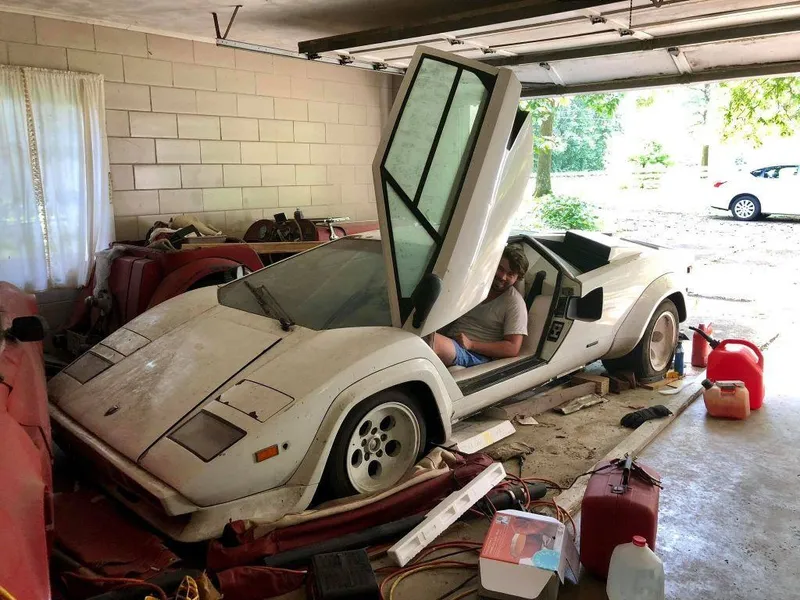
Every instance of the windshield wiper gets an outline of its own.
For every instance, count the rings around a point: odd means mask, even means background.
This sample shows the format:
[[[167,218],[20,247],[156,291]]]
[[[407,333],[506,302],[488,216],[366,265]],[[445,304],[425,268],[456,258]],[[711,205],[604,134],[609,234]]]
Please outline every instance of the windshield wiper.
[[[243,280],[244,283],[256,299],[265,316],[276,316],[283,331],[290,331],[295,324],[286,312],[282,308],[266,287],[262,285],[257,287],[252,285],[248,280]]]

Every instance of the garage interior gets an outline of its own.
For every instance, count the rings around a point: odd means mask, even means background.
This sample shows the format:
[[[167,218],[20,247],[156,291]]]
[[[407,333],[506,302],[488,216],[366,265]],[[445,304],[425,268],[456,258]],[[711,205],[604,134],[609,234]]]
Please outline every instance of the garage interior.
[[[513,2],[414,0],[369,3],[363,0],[245,1],[228,5],[206,0],[86,3],[76,0],[6,0],[0,4],[0,76],[21,81],[19,99],[0,86],[7,109],[0,105],[0,157],[11,166],[17,154],[36,155],[28,140],[69,131],[68,115],[36,110],[35,78],[46,71],[71,71],[86,97],[97,86],[94,133],[70,159],[68,171],[101,174],[75,194],[103,221],[97,227],[49,228],[47,175],[29,190],[13,181],[4,186],[0,278],[35,294],[36,310],[50,326],[43,344],[48,361],[36,371],[8,376],[20,363],[10,334],[0,340],[0,388],[6,395],[4,408],[41,451],[48,415],[47,398],[66,391],[43,383],[95,344],[136,318],[145,323],[161,303],[188,291],[226,283],[337,238],[375,230],[392,231],[373,161],[385,148],[406,89],[402,79],[421,46],[514,72],[524,100],[800,73],[800,2],[743,0],[521,0]],[[50,560],[6,551],[0,584],[2,598],[221,598],[322,598],[323,561],[311,556],[366,548],[378,594],[357,596],[354,584],[364,565],[352,566],[346,598],[455,600],[481,597],[589,599],[611,598],[606,581],[577,564],[568,546],[581,547],[583,496],[600,462],[631,456],[661,477],[657,540],[648,540],[663,563],[666,599],[794,597],[798,579],[786,566],[800,559],[797,541],[800,519],[792,481],[800,475],[791,453],[797,428],[791,360],[797,326],[793,219],[777,219],[778,235],[762,229],[758,241],[732,241],[748,223],[722,222],[711,237],[689,215],[608,234],[667,246],[678,229],[696,232],[696,243],[676,242],[694,255],[694,278],[716,265],[746,291],[748,306],[712,304],[707,285],[690,278],[682,330],[725,314],[715,337],[749,339],[764,352],[765,404],[743,421],[710,418],[701,400],[706,370],[691,366],[688,347],[683,378],[636,382],[595,362],[550,378],[547,384],[504,396],[436,440],[417,480],[401,479],[396,490],[341,500],[321,492],[287,517],[252,521],[240,510],[214,542],[180,541],[90,477],[61,438],[45,449],[53,457],[54,525],[46,515],[15,525],[15,510],[28,501],[4,494],[10,544],[46,541]],[[504,466],[503,490],[525,483],[521,497],[507,504],[562,521],[566,540],[544,586],[502,596],[488,594],[478,556],[496,512],[485,490],[421,544],[417,561],[400,570],[392,546],[453,492],[469,490],[487,464]],[[222,371],[263,338],[244,339],[218,323],[207,329],[219,347],[182,367]],[[124,300],[110,275],[113,312],[106,313],[94,284],[103,265],[125,265]],[[336,541],[386,524],[379,507],[395,521],[415,515],[421,519],[391,535],[338,547]],[[661,404],[671,413],[632,429],[619,425],[623,415]],[[22,390],[40,404],[23,417],[42,420],[37,428],[18,416]],[[226,405],[261,422],[270,419],[252,397],[247,410]],[[255,462],[294,451],[269,441]],[[324,371],[322,351],[310,353],[299,368]],[[175,592],[189,571],[200,585],[198,592]],[[12,327],[5,314],[24,315],[0,304],[0,331]],[[61,265],[58,253],[76,246],[74,265]],[[281,558],[310,544],[319,544],[303,559]],[[31,175],[49,167],[46,155],[31,161]],[[154,412],[137,424],[143,430],[160,427]],[[568,415],[551,410],[575,401],[585,405]],[[40,257],[14,251],[38,245],[49,249]],[[289,493],[269,502],[297,507]],[[128,356],[110,348],[109,366]],[[16,105],[30,120],[13,123]],[[189,387],[172,391],[175,399],[195,392]],[[113,242],[126,246],[96,259]],[[534,483],[545,484],[538,499],[531,497]],[[43,564],[51,577],[34,581]],[[128,381],[116,393],[134,393]],[[316,439],[336,436],[321,429]]]

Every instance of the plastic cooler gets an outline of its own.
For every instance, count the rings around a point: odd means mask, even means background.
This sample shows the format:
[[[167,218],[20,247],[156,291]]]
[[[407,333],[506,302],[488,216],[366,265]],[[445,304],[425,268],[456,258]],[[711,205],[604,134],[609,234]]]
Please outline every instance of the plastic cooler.
[[[581,511],[580,540],[580,560],[584,567],[595,576],[603,579],[607,578],[611,556],[616,546],[629,542],[635,535],[644,537],[654,552],[657,533],[659,497],[660,491],[658,473],[643,465],[634,462],[630,459],[621,459],[616,461],[600,463],[591,477],[584,495]]]

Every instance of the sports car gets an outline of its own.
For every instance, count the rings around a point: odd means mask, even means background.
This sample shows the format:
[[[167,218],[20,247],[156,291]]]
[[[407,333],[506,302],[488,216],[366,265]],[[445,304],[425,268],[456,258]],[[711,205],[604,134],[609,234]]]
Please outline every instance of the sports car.
[[[532,170],[531,115],[519,109],[521,87],[513,73],[432,49],[419,49],[401,85],[373,165],[381,231],[345,237],[291,257],[229,283],[188,292],[146,311],[84,354],[49,383],[50,411],[59,444],[84,459],[109,492],[175,540],[190,541],[218,537],[228,519],[275,520],[308,507],[313,498],[376,493],[397,483],[431,443],[448,443],[453,424],[514,394],[561,377],[601,358],[612,368],[628,368],[647,378],[666,372],[677,341],[679,323],[686,318],[684,264],[665,250],[597,233],[573,232],[533,234],[510,230]],[[507,242],[521,243],[530,261],[529,271],[516,283],[529,309],[528,333],[519,356],[468,368],[446,367],[430,348],[431,335],[484,300]]]

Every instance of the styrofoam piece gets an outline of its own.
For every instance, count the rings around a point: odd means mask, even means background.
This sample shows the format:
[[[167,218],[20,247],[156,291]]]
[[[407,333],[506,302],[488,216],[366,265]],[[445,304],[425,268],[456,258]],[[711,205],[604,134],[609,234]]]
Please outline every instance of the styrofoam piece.
[[[429,512],[424,521],[416,527],[388,550],[388,554],[397,566],[403,567],[477,502],[506,477],[506,473],[501,463],[493,463],[472,480],[463,488],[452,493]]]
[[[454,446],[458,451],[468,454],[477,452],[515,433],[516,429],[510,420],[504,419],[489,419],[480,417],[463,421],[453,426],[453,430],[448,441],[448,446]]]

